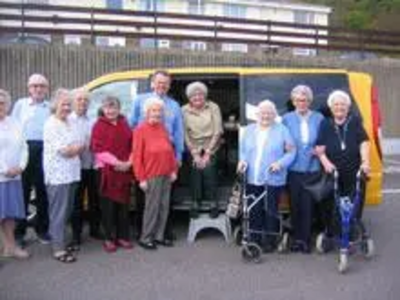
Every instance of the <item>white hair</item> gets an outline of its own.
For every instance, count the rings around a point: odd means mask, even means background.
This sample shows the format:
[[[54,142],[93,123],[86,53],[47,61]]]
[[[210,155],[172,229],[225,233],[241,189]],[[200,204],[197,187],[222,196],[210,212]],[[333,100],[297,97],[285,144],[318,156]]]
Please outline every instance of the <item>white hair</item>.
[[[147,116],[148,112],[151,108],[155,106],[160,106],[158,107],[164,108],[164,101],[161,99],[157,97],[151,97],[153,98],[149,98],[144,102],[143,109],[144,115]]]
[[[186,86],[186,96],[190,99],[195,93],[199,91],[204,94],[205,98],[206,96],[207,98],[208,90],[207,86],[203,83],[199,81],[195,81],[197,82],[193,82]]]
[[[348,107],[352,106],[351,105],[351,99],[348,93],[345,92],[341,90],[336,90],[329,94],[327,101],[327,104],[329,108],[332,108],[335,102],[339,99],[343,100]]]
[[[28,85],[29,88],[32,85],[44,85],[48,87],[49,85],[49,83],[45,76],[41,74],[35,73],[37,74],[33,74],[29,77],[27,85]]]
[[[50,103],[50,109],[53,114],[55,113],[61,100],[65,98],[65,97],[69,100],[71,101],[71,93],[68,89],[62,88],[58,88],[54,93]]]
[[[269,108],[274,114],[276,116],[278,115],[277,110],[275,104],[270,100],[266,99],[258,103],[257,108],[258,111],[262,110],[260,109],[263,108]]]
[[[79,88],[77,88],[71,91],[72,97],[74,101],[75,101],[78,96],[79,95],[83,95],[84,97],[90,101],[90,92],[85,89],[86,88],[81,87]]]
[[[3,98],[5,103],[6,109],[7,114],[11,106],[11,97],[10,95],[6,90],[0,89],[0,97],[2,100]]]
[[[305,85],[298,85],[292,89],[291,94],[291,98],[292,100],[297,97],[303,95],[304,95],[309,103],[311,103],[313,100],[313,93],[310,87],[309,87]]]

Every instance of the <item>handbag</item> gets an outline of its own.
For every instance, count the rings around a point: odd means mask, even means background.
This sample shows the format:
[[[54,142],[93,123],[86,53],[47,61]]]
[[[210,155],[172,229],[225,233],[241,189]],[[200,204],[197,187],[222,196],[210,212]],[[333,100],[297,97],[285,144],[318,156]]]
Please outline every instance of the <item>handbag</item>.
[[[334,179],[332,175],[327,173],[323,171],[317,173],[309,176],[303,183],[303,188],[310,193],[315,202],[320,202],[329,197],[332,193],[334,189]]]

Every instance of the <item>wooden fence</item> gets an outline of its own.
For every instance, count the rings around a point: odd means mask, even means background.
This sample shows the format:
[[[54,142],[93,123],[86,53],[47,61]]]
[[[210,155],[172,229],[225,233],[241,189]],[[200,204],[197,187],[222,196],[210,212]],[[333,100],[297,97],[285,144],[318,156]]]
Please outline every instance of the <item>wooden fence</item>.
[[[45,74],[50,80],[53,89],[59,87],[74,88],[82,85],[105,73],[134,69],[209,66],[209,67],[230,66],[255,67],[318,68],[342,68],[350,70],[367,72],[372,75],[379,90],[379,95],[383,116],[383,130],[386,137],[400,138],[400,128],[398,124],[398,117],[400,110],[400,91],[398,87],[400,75],[400,61],[392,59],[379,59],[360,62],[343,60],[333,57],[298,57],[276,54],[248,54],[213,52],[198,52],[179,50],[135,50],[122,48],[118,49],[102,49],[95,47],[19,45],[0,46],[0,87],[10,91],[14,99],[26,95],[26,82],[30,74],[37,72]]]

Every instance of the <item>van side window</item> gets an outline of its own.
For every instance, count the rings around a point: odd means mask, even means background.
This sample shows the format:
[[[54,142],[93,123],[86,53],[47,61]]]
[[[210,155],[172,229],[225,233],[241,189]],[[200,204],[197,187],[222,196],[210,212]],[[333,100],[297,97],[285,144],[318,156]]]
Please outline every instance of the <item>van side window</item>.
[[[136,96],[137,94],[145,92],[148,84],[148,80],[144,79],[137,80],[133,79],[131,80],[117,81],[108,83],[100,86],[91,91],[91,101],[89,109],[88,114],[90,118],[96,118],[100,107],[102,98],[106,95],[110,95],[115,96],[121,101],[121,113],[127,117],[131,114],[132,101]]]
[[[312,104],[312,109],[319,111],[326,116],[330,115],[330,111],[326,103],[327,98],[332,91],[340,89],[348,93],[351,97],[354,104],[354,99],[351,94],[347,74],[329,73],[310,73],[306,74],[286,73],[269,73],[271,74],[254,75],[244,77],[244,99],[247,108],[255,107],[262,100],[268,99],[274,102],[277,108],[279,115],[282,115],[288,111],[294,110],[290,100],[290,94],[292,89],[299,84],[307,85],[311,88],[314,94],[314,100]],[[361,118],[357,105],[352,105],[353,114]],[[252,119],[246,116],[248,121]]]

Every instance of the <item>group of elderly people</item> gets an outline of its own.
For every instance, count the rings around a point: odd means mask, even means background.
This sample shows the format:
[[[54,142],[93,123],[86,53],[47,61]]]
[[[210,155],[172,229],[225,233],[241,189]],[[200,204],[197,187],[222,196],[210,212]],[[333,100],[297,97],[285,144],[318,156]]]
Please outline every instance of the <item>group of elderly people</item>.
[[[121,104],[116,97],[107,94],[102,101],[99,116],[94,123],[86,116],[90,98],[85,90],[57,90],[50,102],[45,101],[49,85],[47,79],[39,74],[32,75],[28,82],[29,97],[18,100],[8,116],[11,105],[10,94],[0,89],[0,226],[4,257],[27,258],[29,254],[22,242],[27,229],[26,210],[34,187],[37,206],[37,218],[34,225],[39,241],[52,244],[53,258],[64,263],[74,262],[82,241],[83,213],[84,202],[87,197],[90,237],[103,239],[103,249],[109,253],[132,248],[129,212],[132,181],[136,179],[137,195],[143,214],[140,219],[139,245],[149,251],[161,246],[172,246],[172,240],[168,234],[171,191],[181,165],[185,145],[190,157],[192,198],[191,217],[197,218],[201,199],[212,202],[210,218],[218,217],[216,154],[220,145],[223,132],[221,113],[218,105],[207,98],[207,88],[202,82],[193,82],[186,87],[186,94],[189,102],[181,108],[175,100],[167,96],[172,79],[166,71],[156,71],[151,78],[152,92],[138,96],[133,102],[132,113],[128,121],[121,113]],[[353,187],[356,173],[360,167],[365,173],[369,173],[369,143],[360,119],[350,113],[351,99],[344,91],[335,91],[329,96],[328,105],[332,112],[332,118],[324,118],[320,113],[310,110],[313,95],[309,87],[300,85],[292,89],[291,98],[295,110],[284,115],[280,122],[274,103],[267,99],[258,104],[257,122],[246,127],[240,140],[238,172],[245,172],[247,179],[247,191],[259,195],[268,189],[267,197],[254,208],[250,216],[250,229],[271,232],[277,231],[278,200],[287,185],[290,194],[293,237],[292,251],[310,253],[314,202],[302,184],[308,176],[320,171],[321,164],[325,172],[339,171],[341,191],[348,194]],[[267,253],[276,247],[275,235],[264,236],[254,233],[250,239],[261,245]],[[67,243],[66,228],[71,223],[72,239]]]
[[[256,233],[251,234],[250,239],[260,245],[266,253],[272,251],[277,247],[276,235],[272,234],[278,232],[277,214],[279,199],[286,185],[290,198],[290,213],[293,230],[291,248],[293,252],[311,253],[311,246],[312,224],[315,217],[314,211],[315,202],[311,195],[306,189],[304,183],[319,172],[321,167],[325,173],[339,172],[339,190],[341,194],[348,195],[354,192],[356,175],[360,168],[367,176],[370,170],[368,137],[363,127],[360,117],[350,112],[352,103],[350,96],[346,92],[337,90],[332,92],[327,99],[327,104],[331,111],[331,117],[324,118],[320,113],[309,109],[314,95],[308,86],[300,85],[293,88],[291,95],[291,100],[295,110],[283,115],[282,122],[278,121],[276,108],[273,102],[266,100],[259,103],[258,110],[257,123],[246,126],[240,145],[240,154],[238,168],[238,172],[246,172],[247,182],[247,192],[252,194],[256,197],[267,190],[267,196],[265,200],[258,203],[258,207],[254,207],[250,215],[250,229],[268,234],[264,236]],[[323,216],[318,216],[324,221],[328,236],[334,234],[332,226],[333,212],[333,199],[328,199],[326,207],[322,211]],[[362,207],[358,210],[358,217],[361,217]]]

